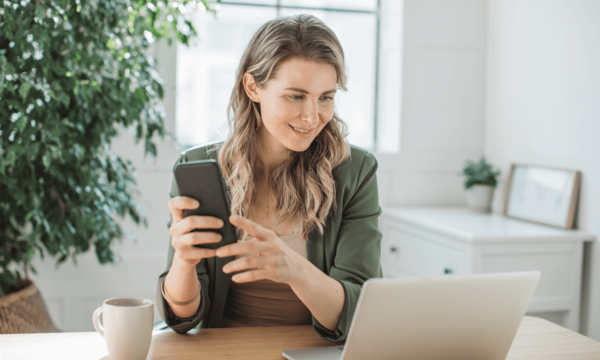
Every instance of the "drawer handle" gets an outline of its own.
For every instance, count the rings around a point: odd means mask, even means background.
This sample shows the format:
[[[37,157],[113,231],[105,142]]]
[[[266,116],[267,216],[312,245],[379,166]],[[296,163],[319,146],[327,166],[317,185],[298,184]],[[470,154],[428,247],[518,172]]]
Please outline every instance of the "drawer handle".
[[[444,274],[452,274],[453,272],[453,270],[449,268],[444,268]]]
[[[396,246],[392,246],[390,249],[390,252],[394,253],[398,252],[398,248]]]

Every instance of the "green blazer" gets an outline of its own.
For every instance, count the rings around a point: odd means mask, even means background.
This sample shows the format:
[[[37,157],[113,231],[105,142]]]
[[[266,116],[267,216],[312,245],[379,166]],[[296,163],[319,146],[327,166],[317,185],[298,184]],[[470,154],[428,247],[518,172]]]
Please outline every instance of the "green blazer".
[[[316,229],[309,234],[306,244],[307,259],[324,273],[342,284],[345,294],[345,301],[340,319],[334,331],[327,329],[312,316],[312,324],[319,337],[332,342],[340,342],[346,339],[363,283],[370,278],[383,277],[380,262],[380,249],[382,235],[378,227],[378,218],[382,212],[379,204],[376,172],[378,165],[374,156],[365,150],[352,145],[350,157],[333,170],[336,187],[337,211],[326,224],[323,235]],[[201,286],[201,303],[196,314],[188,318],[179,318],[173,314],[161,291],[162,283],[172,264],[174,249],[169,240],[166,270],[159,277],[156,302],[159,313],[167,325],[176,332],[182,334],[194,328],[219,328],[221,321],[232,275],[221,271],[224,265],[235,259],[235,256],[224,258],[214,257],[201,260],[196,269]],[[192,148],[182,153],[175,164],[191,161],[217,158],[216,143]],[[178,196],[178,189],[173,179],[170,197]],[[170,227],[171,219],[166,226]]]

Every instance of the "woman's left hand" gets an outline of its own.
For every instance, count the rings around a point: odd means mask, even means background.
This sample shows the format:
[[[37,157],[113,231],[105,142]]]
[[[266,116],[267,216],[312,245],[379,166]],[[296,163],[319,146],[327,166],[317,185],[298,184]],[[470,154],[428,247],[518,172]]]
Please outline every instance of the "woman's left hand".
[[[249,253],[257,255],[244,257],[230,262],[223,267],[223,271],[227,273],[249,269],[253,270],[237,274],[231,279],[238,283],[249,282],[265,279],[280,283],[286,283],[290,285],[301,278],[307,260],[286,244],[272,231],[261,226],[254,222],[237,215],[231,215],[230,220],[232,225],[244,230],[255,238],[249,241],[235,243],[220,247],[215,254],[219,257],[225,257]]]

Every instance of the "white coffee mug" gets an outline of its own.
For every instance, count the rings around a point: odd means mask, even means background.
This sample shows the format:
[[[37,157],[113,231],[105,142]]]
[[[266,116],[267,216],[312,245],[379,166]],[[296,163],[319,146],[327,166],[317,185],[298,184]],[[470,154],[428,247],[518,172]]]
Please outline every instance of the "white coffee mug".
[[[109,355],[112,360],[145,360],[148,354],[152,338],[154,310],[154,305],[151,300],[140,298],[112,298],[104,301],[101,307],[97,308],[93,314],[93,323],[95,330],[105,338]],[[100,322],[99,317],[102,312],[102,325]]]

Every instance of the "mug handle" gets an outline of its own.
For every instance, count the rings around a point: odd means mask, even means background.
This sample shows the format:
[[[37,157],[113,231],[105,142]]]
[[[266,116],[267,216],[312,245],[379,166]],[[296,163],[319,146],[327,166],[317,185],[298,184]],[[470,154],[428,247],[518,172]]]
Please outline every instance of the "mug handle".
[[[102,335],[104,338],[104,328],[100,322],[99,317],[102,312],[102,307],[100,307],[96,309],[93,314],[93,325],[96,331]]]

